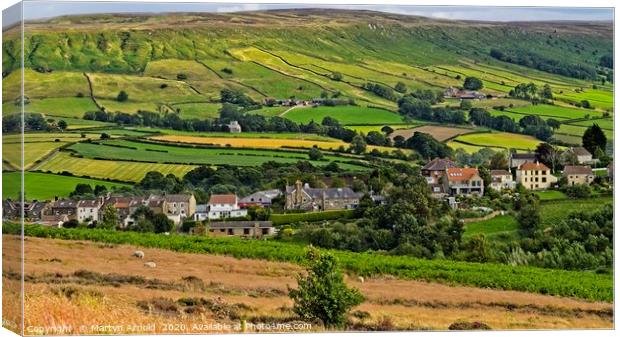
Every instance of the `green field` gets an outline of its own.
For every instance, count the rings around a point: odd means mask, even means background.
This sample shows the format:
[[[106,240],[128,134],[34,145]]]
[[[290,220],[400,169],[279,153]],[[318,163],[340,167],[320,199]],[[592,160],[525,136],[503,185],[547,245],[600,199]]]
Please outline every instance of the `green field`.
[[[136,128],[135,131],[151,132],[155,132],[167,135],[193,136],[198,137],[215,137],[238,138],[254,138],[277,139],[313,140],[322,141],[340,141],[340,140],[326,136],[316,135],[318,134],[298,133],[293,133],[285,132],[281,133],[263,132],[244,132],[240,133],[218,132],[202,132],[182,131],[169,129],[151,128]]]
[[[295,163],[300,160],[308,160],[314,165],[320,166],[325,165],[332,161],[345,161],[353,159],[324,155],[324,161],[310,161],[307,154],[301,152],[224,148],[201,148],[161,145],[149,143],[150,144],[122,140],[97,143],[76,143],[68,148],[88,158],[97,159],[155,162],[160,163],[174,163],[192,165],[225,165],[248,166],[259,166],[265,162],[272,161],[283,163]],[[366,167],[345,163],[338,163],[343,169],[352,170],[364,170]]]
[[[79,98],[77,97],[52,97],[54,98],[36,99],[31,100],[24,108],[25,112],[35,112],[58,117],[65,117],[82,118],[87,111],[96,111],[99,109],[90,98],[86,97]]]
[[[318,107],[296,108],[289,111],[283,116],[295,122],[307,124],[311,121],[319,123],[327,116],[337,119],[341,124],[346,125],[375,124],[396,124],[403,123],[403,117],[391,111],[381,109],[355,106],[344,106],[330,107],[320,106]]]
[[[477,222],[467,223],[465,226],[465,231],[462,237],[467,238],[481,234],[485,235],[488,239],[495,239],[502,235],[512,239],[519,227],[517,220],[512,215],[500,215],[490,219]]]
[[[559,119],[574,119],[585,118],[586,116],[595,117],[602,117],[602,113],[597,111],[586,109],[571,108],[555,105],[537,104],[539,105],[531,105],[522,107],[508,108],[508,111],[525,114],[536,115],[549,118],[549,117]]]
[[[465,143],[467,145],[502,148],[513,148],[523,150],[534,150],[541,142],[541,141],[530,136],[526,135],[501,132],[491,132],[487,133],[475,133],[463,135],[456,137],[453,141]]]
[[[128,186],[128,185],[100,180],[82,178],[34,172],[24,172],[25,196],[25,200],[50,200],[57,196],[60,197],[66,197],[75,189],[76,184],[89,184],[93,188],[97,185],[101,185],[106,186],[108,190],[117,187]],[[9,198],[16,199],[21,190],[21,174],[18,172],[4,172],[2,176],[2,189],[3,199]]]
[[[87,79],[81,72],[57,71],[49,73],[40,73],[28,68],[24,69],[24,93],[30,100],[39,99],[46,99],[56,97],[62,97],[73,98],[80,93],[88,97],[89,89]],[[20,72],[13,72],[2,80],[3,84],[3,102],[12,101],[21,96],[21,76]]]
[[[255,114],[264,116],[268,117],[277,116],[283,113],[287,110],[291,108],[292,107],[284,106],[276,106],[270,107],[266,106],[262,108],[257,110],[253,110],[248,112],[250,114]]]
[[[540,199],[541,200],[557,200],[566,199],[567,197],[563,192],[555,190],[546,190],[544,191],[534,191],[533,193],[537,195]]]
[[[213,119],[219,117],[219,111],[221,108],[221,104],[217,103],[182,103],[171,105],[175,109],[180,109],[180,117],[184,119]]]
[[[197,166],[193,165],[171,164],[166,164],[135,162],[107,160],[97,160],[85,158],[72,157],[66,152],[61,152],[56,154],[37,168],[39,170],[44,172],[59,173],[65,171],[69,172],[77,176],[84,176],[101,179],[109,179],[127,182],[136,182],[141,180],[149,171],[156,171],[166,175],[171,173],[179,177],[181,177]]]
[[[592,211],[597,210],[604,206],[605,204],[614,202],[612,197],[594,197],[596,198],[584,199],[571,199],[547,201],[541,203],[541,212],[542,224],[547,225],[551,225],[565,218],[570,212],[577,211]]]
[[[342,251],[330,251],[345,271],[363,276],[382,275],[392,275],[398,278],[489,288],[521,291],[602,301],[613,302],[613,275],[520,266],[514,266],[489,263],[476,263],[458,262],[442,259],[428,260],[374,253],[358,253]],[[299,244],[278,242],[273,240],[245,240],[238,238],[215,238],[145,233],[110,231],[91,229],[66,229],[27,225],[25,229],[25,235],[30,236],[74,240],[87,240],[120,244],[128,244],[152,248],[160,248],[183,252],[230,255],[239,258],[246,258],[299,263],[303,261],[305,247]],[[22,231],[18,224],[4,224],[3,233],[17,234]]]

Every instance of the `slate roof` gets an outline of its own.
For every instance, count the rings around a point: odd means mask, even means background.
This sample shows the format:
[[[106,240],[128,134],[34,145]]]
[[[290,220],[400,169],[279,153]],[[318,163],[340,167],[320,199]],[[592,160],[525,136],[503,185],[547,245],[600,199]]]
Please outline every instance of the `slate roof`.
[[[456,167],[456,164],[449,159],[445,158],[435,158],[426,164],[422,169],[423,170],[434,171],[445,171],[446,169]]]
[[[591,156],[591,154],[588,150],[583,147],[573,147],[575,148],[571,148],[567,151],[572,152],[577,156]]]
[[[490,173],[491,176],[506,176],[510,175],[511,177],[511,173],[506,170],[491,170]]]
[[[322,198],[324,194],[325,199],[351,199],[360,198],[364,194],[354,192],[351,188],[347,187],[339,188],[312,188],[304,186],[302,190],[312,198]],[[286,190],[288,194],[295,191],[295,186],[287,186]]]
[[[53,202],[52,201],[51,207],[54,208],[73,208],[77,207],[77,201],[72,200],[68,199],[60,199],[62,200],[57,200]]]
[[[593,171],[592,171],[591,167],[585,166],[565,166],[564,170],[564,174],[573,175],[593,175]]]
[[[163,196],[163,198],[168,202],[189,202],[191,198],[192,195],[190,194],[168,194]]]
[[[249,195],[239,200],[240,203],[265,202],[271,202],[271,199],[275,198],[281,195],[281,191],[277,189],[273,189],[271,190],[259,191]]]
[[[95,199],[90,199],[92,200],[79,200],[77,206],[80,207],[86,207],[90,208],[99,207],[99,201]]]

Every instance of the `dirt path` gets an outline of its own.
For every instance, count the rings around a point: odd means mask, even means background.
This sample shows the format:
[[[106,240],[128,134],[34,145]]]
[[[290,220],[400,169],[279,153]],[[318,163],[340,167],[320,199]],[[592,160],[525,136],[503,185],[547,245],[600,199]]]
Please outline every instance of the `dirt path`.
[[[145,260],[130,257],[136,247],[89,242],[46,239],[28,237],[25,242],[25,266],[27,301],[27,325],[44,325],[51,322],[92,323],[105,316],[107,324],[134,322],[192,322],[198,319],[192,315],[164,317],[139,311],[138,302],[166,298],[174,301],[183,297],[216,298],[239,307],[247,321],[283,321],[296,319],[291,310],[292,302],[287,296],[288,288],[297,286],[294,277],[301,270],[297,265],[211,255],[178,253],[159,249],[139,249],[145,252]],[[347,277],[349,285],[359,288],[367,299],[357,310],[370,316],[363,319],[353,319],[361,330],[386,326],[390,329],[445,329],[455,321],[481,321],[496,329],[612,328],[613,304],[590,302],[521,292],[492,290],[386,278],[373,278],[360,282],[355,276]],[[61,287],[71,287],[76,293],[98,294],[95,299],[66,298],[57,294],[65,292]],[[185,288],[183,279],[199,280],[200,288]],[[147,261],[155,261],[157,268],[147,268],[142,264]],[[6,236],[5,244],[15,241],[17,237]],[[202,318],[217,319],[207,312]],[[5,276],[5,282],[13,282],[10,276]],[[5,259],[10,265],[12,258],[5,255]],[[236,317],[227,317],[228,322],[234,322]]]
[[[288,109],[279,114],[278,117],[284,117],[285,114],[294,109],[298,107],[300,107],[296,105],[292,107],[291,107]]]

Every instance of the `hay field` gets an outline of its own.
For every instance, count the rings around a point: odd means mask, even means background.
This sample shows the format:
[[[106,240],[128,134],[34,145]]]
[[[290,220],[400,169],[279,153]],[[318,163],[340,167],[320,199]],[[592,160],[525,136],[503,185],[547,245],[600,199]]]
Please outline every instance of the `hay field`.
[[[469,129],[452,127],[448,127],[431,125],[427,125],[409,129],[405,129],[395,130],[390,136],[392,139],[397,136],[402,136],[406,139],[412,137],[415,132],[420,132],[429,134],[437,140],[442,142],[455,137],[461,135],[473,132],[473,130]]]
[[[146,260],[135,259],[130,256],[136,247],[88,242],[33,238],[29,237],[25,244],[25,273],[30,281],[26,282],[26,326],[48,326],[52,324],[72,326],[105,324],[124,327],[136,324],[150,327],[143,333],[166,332],[167,323],[177,323],[178,332],[204,333],[213,332],[231,332],[236,330],[218,330],[192,324],[204,322],[237,325],[241,317],[249,323],[289,322],[298,320],[291,311],[292,303],[287,295],[287,288],[297,286],[293,276],[300,271],[299,267],[291,264],[233,258],[222,256],[177,253],[158,249],[144,249]],[[374,328],[394,330],[446,329],[452,323],[460,320],[481,321],[496,329],[612,328],[612,306],[608,303],[589,302],[527,293],[450,286],[416,281],[406,281],[390,278],[372,278],[361,283],[352,275],[346,278],[349,285],[359,288],[368,300],[355,310],[369,313],[369,317],[361,320],[353,317],[349,329],[366,330]],[[228,310],[218,310],[214,306],[192,311],[180,312],[184,307],[174,301],[187,297],[200,298],[217,303]],[[144,261],[155,261],[158,267],[151,269],[143,266]],[[15,282],[10,274],[5,274],[3,281],[9,285]],[[7,236],[4,243],[14,244],[18,238]],[[142,300],[152,306],[150,311],[139,305]],[[15,263],[15,256],[8,256],[5,263]],[[164,312],[158,304],[172,303]],[[313,325],[310,331],[323,331],[322,327]],[[5,293],[8,299],[15,298],[15,293]],[[63,279],[64,284],[50,284]]]

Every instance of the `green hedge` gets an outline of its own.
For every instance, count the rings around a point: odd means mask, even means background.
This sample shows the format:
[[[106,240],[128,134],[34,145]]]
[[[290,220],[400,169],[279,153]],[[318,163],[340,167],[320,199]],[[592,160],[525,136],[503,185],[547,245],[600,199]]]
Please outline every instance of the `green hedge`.
[[[582,272],[488,263],[472,263],[438,259],[434,260],[419,259],[403,256],[393,256],[376,253],[358,253],[343,251],[330,250],[345,270],[361,275],[393,275],[402,279],[411,279],[444,283],[454,285],[463,285],[488,288],[523,291],[611,302],[613,301],[613,276],[608,274],[598,274],[591,272]],[[272,240],[245,240],[238,238],[212,238],[200,236],[165,235],[149,233],[123,232],[92,229],[68,229],[44,227],[39,225],[25,225],[25,236],[77,240],[87,240],[118,244],[129,244],[145,247],[167,249],[181,252],[219,254],[237,257],[296,263],[303,263],[304,249],[303,245]],[[4,223],[2,233],[20,234],[20,224]]]
[[[280,225],[298,222],[314,222],[326,220],[332,220],[345,218],[345,219],[353,217],[354,210],[337,210],[333,211],[316,212],[300,213],[278,214],[272,214],[270,217],[270,221],[272,221],[274,225]]]

